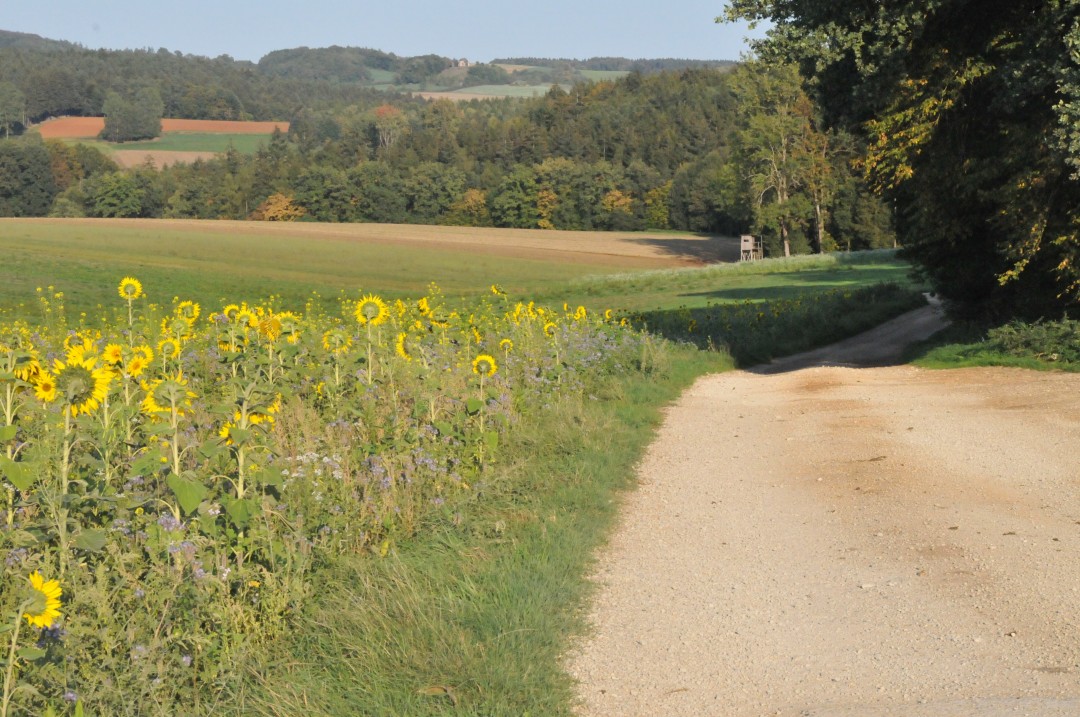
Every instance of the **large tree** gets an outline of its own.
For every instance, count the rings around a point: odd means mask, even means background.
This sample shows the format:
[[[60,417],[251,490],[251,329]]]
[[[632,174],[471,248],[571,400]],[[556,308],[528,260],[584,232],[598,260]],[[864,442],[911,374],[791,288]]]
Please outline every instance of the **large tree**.
[[[764,60],[799,61],[805,74],[813,78],[820,101],[831,123],[863,134],[870,144],[865,173],[898,209],[898,230],[905,249],[959,313],[995,315],[1055,316],[1080,306],[1080,78],[1080,0],[832,0],[731,0],[723,18],[772,22],[768,37],[755,46]]]

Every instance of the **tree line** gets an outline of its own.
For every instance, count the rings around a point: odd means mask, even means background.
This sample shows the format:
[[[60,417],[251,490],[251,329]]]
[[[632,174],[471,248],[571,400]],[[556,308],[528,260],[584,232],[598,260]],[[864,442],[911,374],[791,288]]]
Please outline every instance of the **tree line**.
[[[770,254],[893,245],[890,209],[868,189],[854,163],[865,151],[852,136],[821,130],[814,106],[793,69],[746,62],[734,71],[698,70],[630,76],[617,81],[583,83],[530,99],[467,102],[405,100],[296,111],[288,135],[276,135],[252,157],[229,151],[218,158],[156,172],[146,168],[53,182],[53,215],[290,219],[433,223],[510,227],[598,230],[674,229],[735,234],[751,231],[763,235]],[[55,168],[60,147],[45,143]]]
[[[868,146],[860,165],[877,192],[895,207],[897,233],[906,253],[959,315],[995,318],[1063,316],[1080,308],[1080,26],[1080,3],[1075,0],[987,0],[976,5],[963,0],[887,0],[873,4],[851,0],[733,0],[722,18],[769,22],[772,30],[755,48],[760,58],[776,66],[797,63],[828,128],[857,137]]]

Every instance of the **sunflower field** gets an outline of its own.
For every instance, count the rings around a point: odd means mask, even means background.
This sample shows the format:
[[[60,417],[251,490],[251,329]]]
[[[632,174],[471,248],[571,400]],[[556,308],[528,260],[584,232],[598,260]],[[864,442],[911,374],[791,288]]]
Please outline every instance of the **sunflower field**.
[[[121,280],[114,313],[101,321],[67,317],[60,292],[39,289],[40,321],[0,323],[0,536],[5,575],[0,584],[0,648],[6,656],[0,717],[15,714],[206,714],[226,702],[245,658],[288,629],[289,621],[316,589],[311,573],[329,554],[358,553],[377,560],[433,521],[454,522],[477,501],[510,433],[560,393],[587,391],[597,380],[640,369],[649,352],[649,337],[575,306],[554,310],[511,300],[497,287],[477,301],[448,301],[434,285],[420,300],[388,303],[372,293],[341,300],[341,311],[329,315],[313,303],[287,311],[274,300],[209,309],[181,299],[153,304],[137,278]]]

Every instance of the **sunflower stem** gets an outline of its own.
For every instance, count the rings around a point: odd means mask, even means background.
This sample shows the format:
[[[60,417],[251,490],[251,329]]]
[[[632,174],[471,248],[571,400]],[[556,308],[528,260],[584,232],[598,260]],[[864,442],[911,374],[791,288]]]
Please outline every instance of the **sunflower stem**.
[[[16,653],[19,635],[21,627],[21,616],[22,608],[15,613],[15,622],[13,630],[5,672],[4,687],[2,703],[0,703],[0,717],[8,717],[10,702],[13,693],[12,684],[14,677],[14,672]]]

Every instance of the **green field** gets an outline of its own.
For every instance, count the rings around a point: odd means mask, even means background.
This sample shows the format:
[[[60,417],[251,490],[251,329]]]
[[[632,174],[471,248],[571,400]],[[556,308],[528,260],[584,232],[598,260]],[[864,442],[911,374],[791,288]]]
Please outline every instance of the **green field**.
[[[246,134],[171,132],[163,134],[158,140],[121,143],[112,143],[96,140],[79,139],[65,140],[73,144],[85,144],[93,146],[108,154],[117,150],[174,151],[185,152],[208,152],[223,153],[231,146],[242,154],[254,154],[261,145],[265,145],[269,140],[269,135]]]
[[[543,95],[550,89],[551,84],[545,83],[534,85],[521,86],[515,85],[482,85],[463,88],[454,92],[464,94],[480,94],[493,97],[531,97]]]
[[[514,294],[527,297],[572,278],[624,270],[625,263],[613,257],[610,266],[485,255],[427,247],[285,236],[270,231],[260,235],[258,224],[244,225],[255,233],[240,233],[213,222],[176,225],[167,221],[135,220],[122,222],[85,220],[56,221],[0,219],[0,249],[7,258],[0,269],[0,305],[20,315],[35,315],[35,288],[51,285],[64,293],[69,310],[91,312],[98,305],[115,305],[117,281],[128,274],[140,278],[154,300],[168,301],[174,296],[211,304],[279,296],[281,305],[300,309],[315,290],[331,304],[339,292],[376,291],[389,298],[422,296],[431,282],[436,282],[445,292],[458,295],[483,293],[495,282]]]
[[[36,316],[36,288],[51,286],[64,293],[69,311],[93,313],[98,305],[110,308],[116,304],[115,284],[125,275],[137,276],[156,300],[189,299],[209,305],[277,296],[282,307],[300,308],[317,291],[324,306],[332,309],[340,292],[375,291],[388,298],[420,297],[434,281],[449,295],[472,295],[486,292],[496,282],[514,297],[557,303],[583,304],[592,310],[610,309],[635,311],[697,307],[750,300],[787,299],[813,292],[885,282],[906,283],[909,267],[890,252],[874,252],[692,268],[627,272],[625,259],[613,255],[608,264],[582,263],[573,255],[542,260],[401,243],[349,241],[308,234],[304,223],[283,227],[253,223],[171,222],[164,220],[40,220],[0,219],[0,249],[7,258],[0,269],[0,307],[19,316]],[[438,232],[438,228],[416,230]]]
[[[630,74],[628,71],[614,71],[592,70],[581,70],[580,74],[587,79],[595,82],[621,79]]]

